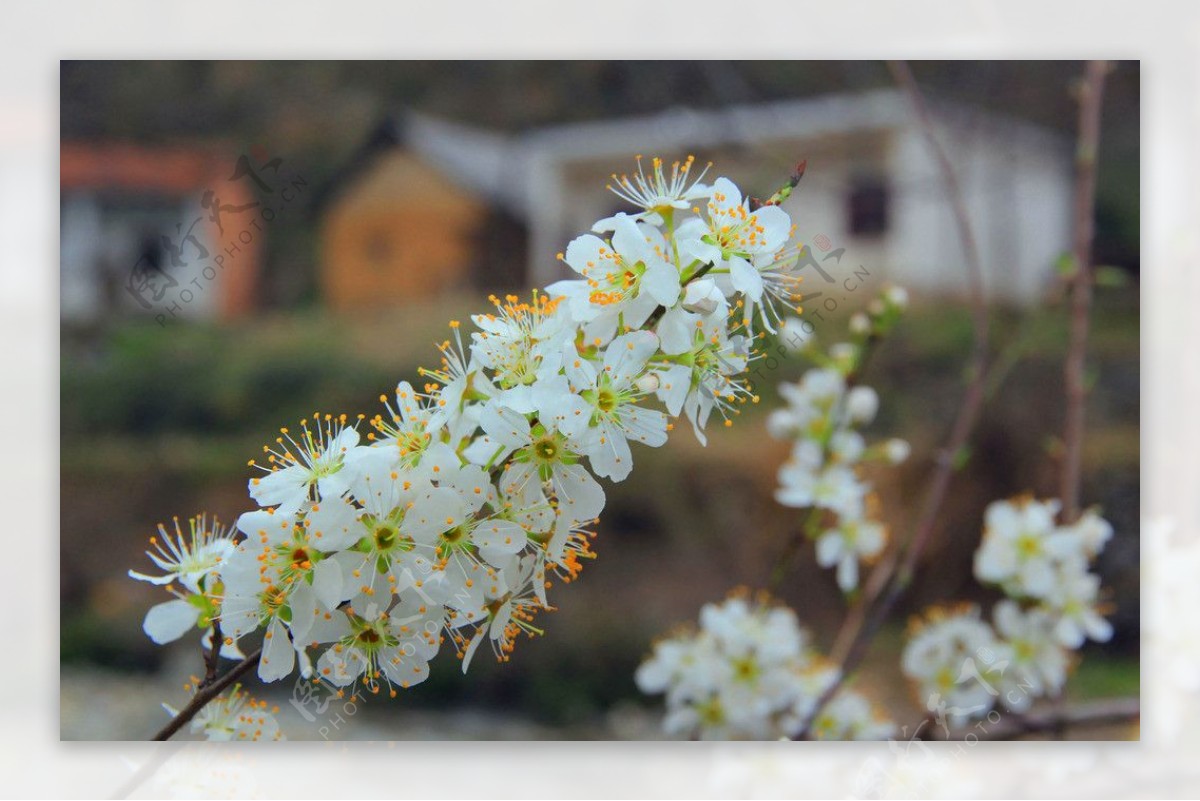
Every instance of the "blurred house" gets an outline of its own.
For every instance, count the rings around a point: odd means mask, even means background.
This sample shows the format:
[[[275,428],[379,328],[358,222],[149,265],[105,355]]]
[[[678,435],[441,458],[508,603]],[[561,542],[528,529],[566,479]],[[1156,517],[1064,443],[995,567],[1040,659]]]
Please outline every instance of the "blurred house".
[[[262,180],[246,157],[235,159],[213,149],[86,143],[63,143],[60,153],[60,204],[61,320],[70,323],[88,323],[119,315],[144,313],[163,321],[176,318],[234,318],[252,310],[262,236],[261,207],[249,179]]]
[[[671,109],[655,115],[559,125],[512,134],[480,129],[412,112],[388,121],[372,141],[368,166],[360,168],[354,193],[326,219],[325,280],[335,305],[344,305],[342,284],[362,282],[373,257],[380,271],[375,286],[434,289],[481,273],[478,265],[489,257],[501,265],[525,258],[517,284],[543,285],[567,274],[554,255],[595,221],[627,206],[604,189],[613,171],[634,170],[634,154],[661,155],[667,162],[691,153],[716,165],[707,180],[726,174],[747,190],[766,196],[788,177],[797,161],[806,160],[809,168],[798,191],[786,205],[796,223],[798,240],[843,256],[837,263],[846,274],[863,267],[875,278],[895,281],[929,296],[965,292],[964,262],[954,221],[933,156],[905,98],[893,89],[709,110]],[[1053,280],[1055,261],[1069,246],[1072,151],[1066,139],[1030,123],[960,106],[936,104],[933,108],[944,145],[957,168],[987,273],[988,292],[996,299],[1026,304],[1040,297]],[[491,254],[479,235],[480,202],[520,224],[527,245]],[[364,206],[359,222],[341,219],[358,202]],[[439,275],[399,277],[391,271],[435,272]],[[451,209],[438,204],[458,198],[474,198]],[[809,287],[839,280],[832,270]]]
[[[336,310],[345,311],[384,307],[412,298],[427,296],[472,283],[471,275],[477,251],[474,241],[488,212],[488,204],[475,193],[456,184],[441,171],[401,147],[394,126],[385,123],[336,176],[317,201],[320,218],[320,288],[327,303]]]

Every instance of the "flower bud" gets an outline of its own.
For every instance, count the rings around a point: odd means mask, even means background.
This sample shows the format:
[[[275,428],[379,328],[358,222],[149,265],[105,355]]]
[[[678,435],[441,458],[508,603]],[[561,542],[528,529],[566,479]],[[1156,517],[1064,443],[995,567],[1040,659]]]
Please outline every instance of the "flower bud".
[[[879,398],[874,389],[864,386],[857,386],[850,390],[846,399],[846,406],[847,414],[851,422],[862,424],[869,423],[874,417],[877,412],[879,404]]]
[[[649,372],[636,379],[635,384],[639,391],[646,393],[650,393],[655,391],[659,388],[660,380],[655,372]]]
[[[869,317],[865,314],[861,312],[856,312],[850,319],[849,324],[849,328],[852,333],[860,335],[865,335],[870,333],[871,325]]]
[[[884,296],[889,304],[898,309],[902,310],[907,307],[909,300],[907,291],[902,287],[891,285],[884,290]]]
[[[839,370],[844,374],[849,372],[853,368],[857,355],[858,347],[850,343],[835,343],[829,347],[829,355],[834,361]]]
[[[884,451],[887,459],[893,464],[899,464],[904,461],[909,457],[911,450],[909,443],[902,439],[894,438],[887,441],[884,445]]]

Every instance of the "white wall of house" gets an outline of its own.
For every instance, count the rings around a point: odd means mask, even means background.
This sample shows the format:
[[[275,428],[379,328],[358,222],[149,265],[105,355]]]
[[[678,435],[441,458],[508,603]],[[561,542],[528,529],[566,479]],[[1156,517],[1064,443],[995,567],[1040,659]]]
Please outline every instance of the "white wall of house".
[[[144,237],[151,236],[157,243],[163,235],[178,241],[177,225],[186,230],[196,215],[196,203],[171,200],[105,198],[93,192],[74,191],[63,193],[61,207],[60,246],[60,312],[62,321],[90,322],[111,314],[169,314],[168,307],[177,303],[175,317],[201,319],[214,317],[219,307],[217,285],[220,275],[210,281],[204,277],[203,268],[212,261],[198,259],[190,247],[185,247],[184,258],[188,265],[176,267],[167,265],[167,273],[176,285],[165,288],[161,301],[146,296],[152,308],[148,309],[139,304],[127,288],[131,273],[140,256]],[[192,230],[197,239],[211,254],[216,252],[216,245],[202,222]],[[183,296],[182,290],[189,287],[192,291]]]
[[[966,264],[959,233],[939,170],[922,132],[913,125],[870,134],[870,148],[832,148],[828,138],[779,144],[768,153],[752,151],[719,159],[722,170],[746,189],[765,190],[757,164],[783,151],[807,156],[810,164],[800,187],[785,207],[795,222],[797,241],[811,243],[821,234],[846,251],[831,275],[848,275],[860,267],[870,273],[869,286],[891,280],[927,297],[965,296],[968,290]],[[987,295],[997,301],[1025,304],[1041,299],[1053,281],[1055,260],[1068,247],[1070,232],[1070,165],[1058,142],[1040,133],[1017,129],[1006,139],[965,129],[946,142],[957,171],[983,264]],[[573,237],[587,230],[592,222],[622,207],[619,199],[602,189],[607,178],[599,161],[555,162],[538,163],[536,195],[544,200],[530,215],[531,283],[544,283],[570,274],[551,258]],[[884,232],[869,235],[855,234],[850,227],[849,196],[857,177],[874,176],[888,186],[888,222]],[[847,292],[840,279],[829,287],[820,275],[806,276],[806,291]],[[785,174],[789,166],[781,161],[778,174]]]
[[[966,127],[956,130],[943,142],[956,168],[980,254],[986,292],[990,298],[1024,305],[1042,298],[1053,282],[1055,262],[1070,242],[1070,158],[1062,143],[1044,133],[1018,127],[1006,132]],[[895,185],[895,222],[884,264],[889,279],[928,294],[962,295],[967,292],[966,261],[953,210],[942,187],[942,179],[923,132],[914,127],[897,130],[891,170]]]
[[[595,221],[619,208],[619,201],[603,189],[612,171],[632,170],[634,152],[680,159],[694,148],[717,161],[717,169],[748,191],[768,193],[805,157],[809,166],[800,189],[785,206],[796,224],[799,241],[810,242],[822,233],[835,247],[846,247],[843,262],[869,270],[874,284],[888,279],[929,297],[962,296],[967,292],[965,260],[957,228],[938,167],[907,100],[896,90],[877,91],[704,111],[667,110],[655,115],[556,126],[511,139],[421,117],[409,135],[412,146],[456,177],[523,217],[529,229],[528,281],[540,286],[571,273],[553,257]],[[1055,260],[1068,248],[1070,232],[1071,155],[1067,141],[1033,124],[952,104],[938,104],[933,109],[939,134],[957,170],[979,246],[989,297],[1022,305],[1038,300],[1053,282]],[[889,187],[887,230],[858,236],[849,229],[848,198],[853,184],[863,175],[878,177]],[[813,277],[807,291],[822,290]]]

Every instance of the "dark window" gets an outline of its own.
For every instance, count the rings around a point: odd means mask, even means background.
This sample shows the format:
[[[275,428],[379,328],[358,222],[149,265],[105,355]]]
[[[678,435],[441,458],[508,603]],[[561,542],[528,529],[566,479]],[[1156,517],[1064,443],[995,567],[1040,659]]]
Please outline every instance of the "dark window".
[[[851,235],[866,236],[885,234],[888,225],[889,205],[889,195],[888,188],[882,180],[877,178],[857,178],[852,183],[848,199],[849,231]]]

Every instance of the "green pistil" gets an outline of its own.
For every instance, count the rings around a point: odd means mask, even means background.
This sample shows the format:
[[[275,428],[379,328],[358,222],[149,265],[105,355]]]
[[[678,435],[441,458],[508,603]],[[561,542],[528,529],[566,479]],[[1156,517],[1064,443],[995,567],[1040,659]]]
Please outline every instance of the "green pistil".
[[[1038,555],[1041,549],[1040,539],[1036,535],[1028,534],[1022,534],[1017,541],[1017,549],[1020,555],[1026,558],[1030,558]]]
[[[733,661],[734,677],[736,681],[747,683],[753,683],[757,678],[759,674],[759,669],[757,664],[751,656],[739,659]]]
[[[560,449],[558,443],[553,435],[548,435],[533,443],[533,447],[535,455],[540,461],[547,462],[552,462],[557,461],[560,453]]]
[[[704,724],[714,726],[723,724],[725,717],[724,711],[718,699],[713,698],[697,706],[697,711]]]
[[[380,518],[370,514],[365,514],[359,519],[367,532],[355,546],[355,550],[367,554],[379,554],[385,563],[390,562],[389,556],[396,551],[409,551],[415,546],[412,540],[400,532],[400,527],[404,514],[403,509],[398,508],[389,513],[386,517]]]
[[[374,534],[375,547],[379,551],[387,551],[394,547],[398,538],[398,531],[393,527],[385,524],[376,527]]]
[[[345,647],[356,648],[367,656],[374,668],[375,654],[386,647],[394,647],[399,644],[399,639],[388,631],[384,620],[369,621],[357,616],[352,616],[350,620],[353,633],[342,639],[341,644]]]
[[[469,553],[474,549],[470,535],[470,528],[466,523],[455,527],[443,533],[439,538],[437,549],[438,558],[445,559],[456,553]]]
[[[539,478],[544,481],[551,479],[553,465],[558,464],[573,464],[579,459],[567,449],[565,437],[561,433],[548,431],[540,422],[531,429],[531,444],[519,451],[513,458],[516,462],[533,462],[538,470]]]
[[[610,413],[617,407],[619,399],[617,394],[610,388],[605,387],[600,389],[597,395],[596,404],[600,411],[604,413]]]

